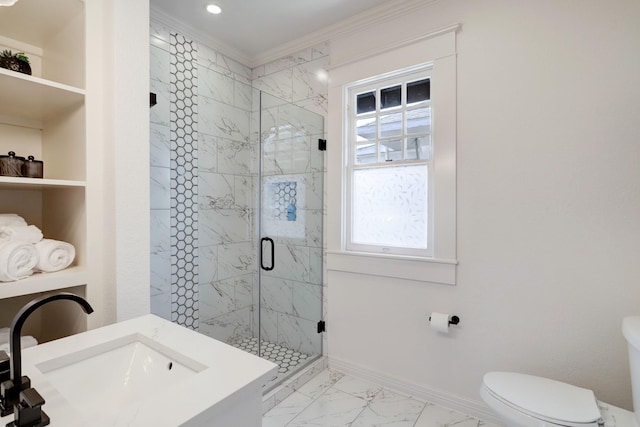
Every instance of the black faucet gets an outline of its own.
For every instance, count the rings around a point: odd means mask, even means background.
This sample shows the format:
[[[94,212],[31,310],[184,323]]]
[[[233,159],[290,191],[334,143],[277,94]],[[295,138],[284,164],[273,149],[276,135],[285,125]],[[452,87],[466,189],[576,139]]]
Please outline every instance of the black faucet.
[[[20,340],[22,327],[29,316],[38,308],[48,303],[59,300],[69,300],[78,303],[88,315],[95,311],[83,297],[70,293],[58,293],[34,299],[23,307],[13,319],[10,329],[10,379],[0,384],[0,416],[5,416],[13,413],[15,409],[23,415],[33,411],[35,404],[40,414],[39,408],[45,401],[31,388],[30,379],[26,376],[22,376],[21,345]],[[34,426],[47,425],[38,422],[21,424],[18,420],[14,425],[19,426]],[[16,413],[16,421],[20,415]],[[46,416],[42,411],[42,415]]]

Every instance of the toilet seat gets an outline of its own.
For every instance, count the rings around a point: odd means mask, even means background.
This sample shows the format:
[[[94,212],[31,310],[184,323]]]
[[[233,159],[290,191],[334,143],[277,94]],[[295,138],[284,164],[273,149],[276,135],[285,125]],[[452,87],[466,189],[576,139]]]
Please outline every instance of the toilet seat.
[[[597,426],[601,416],[596,399],[592,391],[549,379],[511,372],[490,372],[484,376],[484,390],[493,398],[513,409],[528,416],[550,423],[563,426],[574,426],[578,427]]]

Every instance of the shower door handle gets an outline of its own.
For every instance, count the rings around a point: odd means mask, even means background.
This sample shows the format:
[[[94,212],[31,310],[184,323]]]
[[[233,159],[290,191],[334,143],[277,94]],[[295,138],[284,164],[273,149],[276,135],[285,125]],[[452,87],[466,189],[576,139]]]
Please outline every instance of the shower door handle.
[[[275,248],[273,239],[267,237],[261,238],[260,253],[260,260],[261,268],[266,271],[270,271],[274,269],[275,265]],[[264,241],[270,243],[271,249],[271,259],[270,268],[264,265]]]

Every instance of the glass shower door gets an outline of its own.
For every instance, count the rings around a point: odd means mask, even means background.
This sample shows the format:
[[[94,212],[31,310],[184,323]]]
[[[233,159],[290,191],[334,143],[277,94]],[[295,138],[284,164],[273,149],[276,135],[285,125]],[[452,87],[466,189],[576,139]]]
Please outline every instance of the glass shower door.
[[[261,356],[279,364],[279,377],[277,382],[296,371],[321,354],[322,336],[316,330],[322,315],[323,171],[323,151],[319,151],[318,140],[323,137],[323,117],[265,93],[261,93],[260,100],[260,174],[259,255],[260,260],[259,283],[259,332]]]

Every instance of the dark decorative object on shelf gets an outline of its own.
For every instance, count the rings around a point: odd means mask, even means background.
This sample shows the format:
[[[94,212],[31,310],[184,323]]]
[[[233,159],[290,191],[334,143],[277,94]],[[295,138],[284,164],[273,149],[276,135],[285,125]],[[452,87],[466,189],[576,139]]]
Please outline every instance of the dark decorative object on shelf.
[[[30,155],[23,163],[22,167],[23,167],[22,171],[24,177],[35,178],[43,178],[43,161],[39,160],[35,160],[34,156]]]
[[[32,73],[28,57],[22,52],[14,54],[11,50],[3,50],[0,54],[0,67],[14,71],[30,75]]]
[[[11,151],[6,155],[0,155],[0,176],[20,177],[23,176],[22,172],[23,164],[26,158],[17,156],[16,157],[15,152]]]

